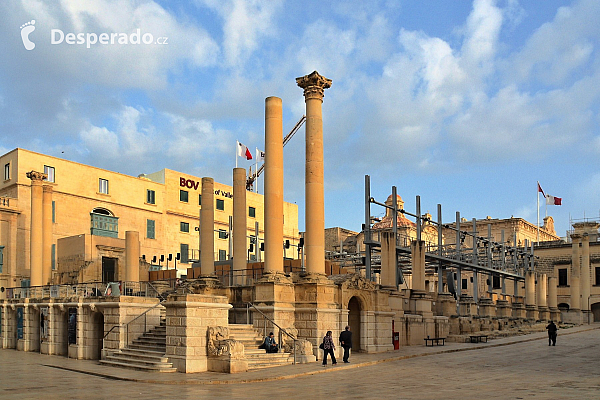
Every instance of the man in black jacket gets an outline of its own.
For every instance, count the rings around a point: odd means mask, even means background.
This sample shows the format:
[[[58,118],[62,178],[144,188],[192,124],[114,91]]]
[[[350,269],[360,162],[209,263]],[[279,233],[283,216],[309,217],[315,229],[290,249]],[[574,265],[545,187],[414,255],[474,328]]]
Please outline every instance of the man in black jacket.
[[[545,328],[548,330],[549,344],[550,347],[551,343],[554,347],[556,344],[557,332],[558,328],[557,327],[552,320],[551,320],[549,325]]]
[[[349,363],[349,356],[350,350],[352,346],[352,333],[350,330],[350,326],[346,326],[345,329],[340,335],[339,339],[342,347],[343,347],[344,351],[343,359],[344,363]]]

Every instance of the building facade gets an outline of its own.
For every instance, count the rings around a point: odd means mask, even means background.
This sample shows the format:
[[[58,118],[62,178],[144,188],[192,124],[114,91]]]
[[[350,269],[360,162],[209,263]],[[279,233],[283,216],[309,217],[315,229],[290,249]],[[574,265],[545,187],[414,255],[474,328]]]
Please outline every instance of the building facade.
[[[44,196],[50,195],[44,214],[51,223],[44,226],[44,232],[51,231],[51,239],[45,240],[48,244],[53,283],[125,280],[125,240],[127,231],[138,232],[140,251],[140,280],[145,280],[149,269],[166,268],[177,269],[177,276],[184,275],[193,262],[199,258],[199,212],[202,206],[201,193],[202,189],[201,178],[167,169],[134,177],[18,148],[0,157],[0,164],[3,168],[3,178],[0,182],[0,287],[16,287],[27,284],[30,277],[32,221],[36,206],[32,199],[32,180],[26,174],[31,171],[43,172]],[[215,182],[214,260],[227,261],[231,255],[229,219],[233,212],[233,186]],[[249,260],[260,260],[264,229],[264,203],[262,194],[247,192],[247,239]],[[284,203],[284,240],[297,247],[299,241],[297,204]],[[296,258],[297,252],[289,251],[289,258]]]

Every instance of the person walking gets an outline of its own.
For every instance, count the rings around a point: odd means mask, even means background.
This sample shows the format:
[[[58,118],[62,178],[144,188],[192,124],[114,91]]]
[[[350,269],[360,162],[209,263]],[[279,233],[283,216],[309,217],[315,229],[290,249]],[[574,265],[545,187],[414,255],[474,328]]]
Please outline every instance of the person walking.
[[[344,351],[343,358],[343,362],[345,363],[349,363],[349,358],[350,350],[352,346],[352,333],[350,329],[350,326],[346,326],[344,331],[341,333],[339,338],[341,346],[343,347]]]
[[[327,357],[328,353],[331,357],[332,363],[332,365],[336,365],[337,364],[336,359],[334,354],[335,346],[332,337],[332,331],[327,331],[326,335],[323,339],[323,341],[321,345],[324,352],[323,361],[323,366],[327,366]]]
[[[557,333],[558,328],[557,327],[552,320],[551,320],[549,325],[546,328],[548,332],[549,343],[549,347],[550,345],[554,346],[556,345]]]

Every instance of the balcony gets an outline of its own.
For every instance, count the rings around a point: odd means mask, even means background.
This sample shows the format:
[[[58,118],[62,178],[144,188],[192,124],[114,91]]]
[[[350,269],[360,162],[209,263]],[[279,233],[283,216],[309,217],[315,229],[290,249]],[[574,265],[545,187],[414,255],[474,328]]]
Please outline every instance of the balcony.
[[[90,213],[91,217],[91,233],[92,235],[108,237],[118,238],[118,217],[97,214],[95,213]]]

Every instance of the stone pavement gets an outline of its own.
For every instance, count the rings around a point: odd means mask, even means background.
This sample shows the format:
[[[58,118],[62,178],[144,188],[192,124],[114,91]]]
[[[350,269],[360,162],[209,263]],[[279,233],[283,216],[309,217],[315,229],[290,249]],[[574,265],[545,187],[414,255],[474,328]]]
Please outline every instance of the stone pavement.
[[[491,340],[488,344],[449,343],[445,346],[435,347],[414,346],[383,354],[352,354],[351,364],[323,367],[318,363],[286,366],[232,375],[213,373],[189,374],[160,374],[114,368],[100,365],[94,361],[73,360],[60,357],[4,350],[0,350],[0,399],[58,398],[87,399],[120,398],[198,398],[221,399],[274,398],[304,398],[314,396],[330,398],[463,399],[600,399],[600,324],[593,325],[560,330],[556,348],[547,346],[547,336],[545,332]]]

